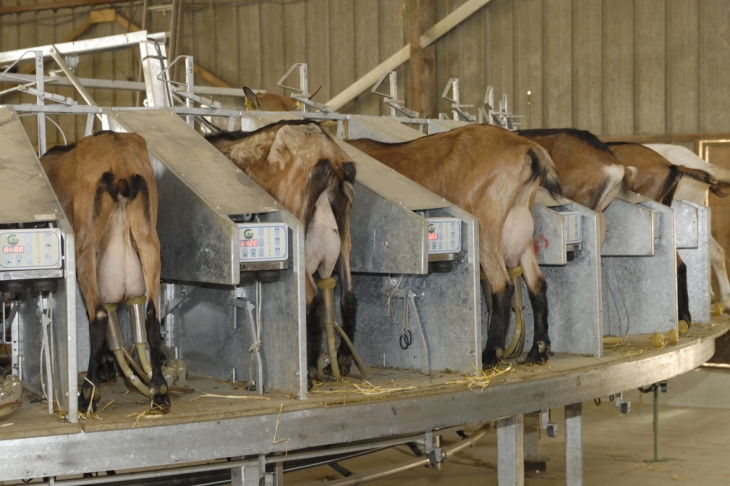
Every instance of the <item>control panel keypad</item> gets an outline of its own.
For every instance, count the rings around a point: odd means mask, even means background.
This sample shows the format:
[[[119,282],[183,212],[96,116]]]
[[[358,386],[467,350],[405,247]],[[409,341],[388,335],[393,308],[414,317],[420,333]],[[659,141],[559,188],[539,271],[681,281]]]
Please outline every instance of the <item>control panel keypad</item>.
[[[438,217],[434,218],[428,218],[428,230],[427,234],[428,242],[428,254],[445,253],[457,253],[461,251],[461,221],[457,218]]]
[[[280,261],[288,260],[288,226],[283,223],[248,223],[246,224],[239,224],[239,256],[241,262]]]
[[[0,258],[0,270],[21,270],[58,268],[62,267],[62,255],[60,230],[53,228],[47,229],[24,229],[0,230],[0,250],[3,254]]]

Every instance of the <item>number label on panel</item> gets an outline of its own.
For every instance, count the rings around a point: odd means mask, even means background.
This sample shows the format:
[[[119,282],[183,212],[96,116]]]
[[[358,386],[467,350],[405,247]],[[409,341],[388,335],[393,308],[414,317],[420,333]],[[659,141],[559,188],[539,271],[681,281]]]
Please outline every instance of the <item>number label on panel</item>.
[[[446,253],[457,253],[461,251],[461,222],[458,218],[439,217],[437,218],[428,218],[427,246],[429,254]]]
[[[0,269],[9,270],[49,269],[62,267],[62,255],[60,230],[55,228],[46,229],[24,229],[0,230],[0,249],[2,253],[0,257]]]
[[[283,261],[288,259],[288,226],[283,223],[247,223],[238,225],[239,231],[239,257],[241,262]]]

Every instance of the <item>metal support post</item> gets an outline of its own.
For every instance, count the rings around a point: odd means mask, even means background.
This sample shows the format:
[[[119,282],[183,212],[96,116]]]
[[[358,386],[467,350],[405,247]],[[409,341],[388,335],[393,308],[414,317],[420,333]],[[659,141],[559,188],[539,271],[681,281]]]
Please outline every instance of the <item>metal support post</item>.
[[[185,79],[188,93],[194,93],[194,64],[192,56],[185,56]],[[191,127],[195,128],[194,117],[193,115],[186,115],[186,121]],[[190,108],[194,107],[194,101],[190,98],[185,98],[185,103],[186,107]]]
[[[539,458],[539,448],[540,412],[533,412],[524,415],[524,464],[525,472],[544,472],[546,469],[546,461]]]
[[[36,88],[39,92],[37,96],[37,105],[44,105],[44,68],[43,51],[37,49],[35,52],[36,74]],[[38,136],[38,156],[41,157],[46,151],[46,136],[45,113],[39,112],[37,116]]]
[[[582,486],[582,403],[573,404],[565,406],[566,468],[566,486]]]
[[[259,478],[260,474],[258,465],[254,466],[238,466],[231,469],[231,486],[259,486]]]
[[[498,486],[524,486],[524,454],[523,431],[523,415],[517,415],[497,421],[498,472]]]

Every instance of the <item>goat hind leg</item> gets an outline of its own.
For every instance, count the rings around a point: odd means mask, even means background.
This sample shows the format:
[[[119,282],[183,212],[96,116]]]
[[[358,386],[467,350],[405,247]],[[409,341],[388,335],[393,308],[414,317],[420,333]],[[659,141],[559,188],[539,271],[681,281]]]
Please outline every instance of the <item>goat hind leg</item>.
[[[150,351],[152,374],[149,391],[153,409],[158,412],[167,413],[170,409],[171,402],[168,394],[167,383],[162,373],[162,367],[165,357],[161,349],[161,325],[159,320],[155,304],[151,298],[147,304],[145,324]]]
[[[354,345],[356,329],[357,303],[357,299],[354,293],[351,278],[349,262],[349,250],[346,255],[343,250],[340,257],[340,261],[338,267],[338,272],[341,289],[341,303],[342,327],[344,332]],[[341,375],[345,376],[349,375],[353,359],[353,354],[344,339],[341,339],[337,354],[338,356],[338,365]]]
[[[101,397],[99,371],[102,359],[102,353],[106,337],[106,331],[108,323],[108,312],[100,305],[98,305],[94,314],[90,316],[89,330],[90,344],[90,349],[89,362],[87,370],[87,374],[82,384],[80,393],[78,399],[78,406],[79,412],[85,413],[90,410],[95,412],[97,404]]]
[[[550,340],[548,334],[548,312],[547,289],[546,281],[540,270],[536,260],[536,256],[533,247],[529,246],[523,255],[520,260],[533,312],[534,322],[533,344],[526,358],[525,362],[538,364],[547,362],[550,351]]]
[[[311,388],[315,380],[320,378],[317,362],[321,353],[322,341],[322,329],[320,312],[323,301],[322,296],[318,294],[314,294],[312,299],[307,308],[306,314],[307,338],[307,356],[308,378],[308,388]]]

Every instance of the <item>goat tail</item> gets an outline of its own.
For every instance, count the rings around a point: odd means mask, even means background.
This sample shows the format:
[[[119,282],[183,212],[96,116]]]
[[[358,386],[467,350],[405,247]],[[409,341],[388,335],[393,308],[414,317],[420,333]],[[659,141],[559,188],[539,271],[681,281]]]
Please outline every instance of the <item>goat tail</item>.
[[[546,188],[552,197],[563,196],[563,189],[561,184],[560,177],[548,152],[540,146],[534,146],[527,151],[531,161],[531,175],[528,183],[538,179],[542,186]]]
[[[683,166],[672,166],[672,168],[676,167],[680,178],[684,178],[686,177],[709,185],[709,189],[715,194],[720,197],[724,197],[728,195],[721,190],[730,188],[730,181],[719,180],[710,173],[700,169],[691,168]]]

